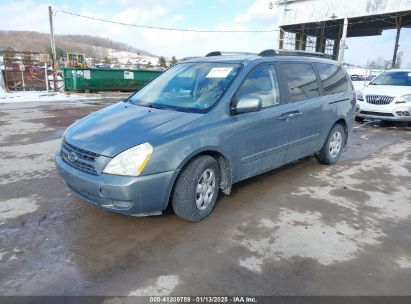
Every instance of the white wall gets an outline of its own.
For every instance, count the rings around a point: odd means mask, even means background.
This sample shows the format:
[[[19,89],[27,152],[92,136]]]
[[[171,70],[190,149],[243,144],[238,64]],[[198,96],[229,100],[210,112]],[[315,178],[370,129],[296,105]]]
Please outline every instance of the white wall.
[[[333,14],[339,19],[364,16],[397,12],[411,10],[411,0],[281,0],[278,2],[278,26],[286,25],[331,20],[330,18]]]

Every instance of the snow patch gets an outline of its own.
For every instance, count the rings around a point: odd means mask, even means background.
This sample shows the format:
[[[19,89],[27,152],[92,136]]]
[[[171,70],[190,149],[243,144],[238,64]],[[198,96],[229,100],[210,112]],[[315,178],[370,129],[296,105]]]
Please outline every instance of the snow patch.
[[[170,294],[180,282],[178,276],[174,275],[165,275],[157,278],[156,282],[152,285],[142,288],[133,291],[128,294],[130,296],[165,296]]]
[[[261,265],[266,259],[273,260],[289,259],[295,257],[307,258],[315,260],[319,263],[324,265],[328,265],[338,262],[343,262],[353,258],[367,245],[374,245],[379,243],[378,239],[383,233],[375,228],[371,229],[369,228],[357,229],[344,221],[338,222],[333,225],[324,224],[321,220],[321,213],[317,212],[297,212],[290,210],[285,210],[280,213],[278,222],[275,225],[279,227],[277,230],[257,239],[237,238],[241,244],[255,254],[254,258],[249,258],[240,261],[240,265],[256,272],[261,272]]]
[[[0,147],[0,155],[2,155],[2,159],[1,170],[2,178],[0,181],[0,185],[30,179],[34,177],[39,178],[45,177],[49,175],[51,170],[55,169],[53,156],[59,148],[61,141],[61,139],[54,140],[24,145],[9,146],[5,147]]]
[[[19,198],[15,199],[12,199],[4,201],[0,201],[0,224],[3,224],[9,219],[15,218],[22,215],[36,211],[38,207],[34,198]]]
[[[264,259],[265,258],[254,256],[244,259],[240,259],[240,263],[239,261],[240,266],[241,266],[250,270],[251,271],[259,273],[263,272],[262,271],[262,266]]]
[[[400,256],[400,258],[396,260],[397,265],[398,264],[400,268],[405,269],[411,269],[411,258],[409,257],[402,256],[401,258]]]
[[[0,103],[11,103],[34,102],[39,102],[62,101],[76,101],[90,99],[94,98],[89,96],[84,95],[74,94],[67,94],[59,92],[34,91],[22,91],[7,93],[0,91]]]

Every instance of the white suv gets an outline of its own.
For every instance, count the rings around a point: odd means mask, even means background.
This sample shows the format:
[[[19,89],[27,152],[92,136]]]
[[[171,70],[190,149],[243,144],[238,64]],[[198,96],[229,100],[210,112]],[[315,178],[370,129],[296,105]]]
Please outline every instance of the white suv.
[[[373,118],[392,121],[407,121],[411,122],[411,70],[399,69],[384,72],[378,76],[367,85],[360,91],[357,92],[357,97],[356,120],[362,120],[365,118]]]

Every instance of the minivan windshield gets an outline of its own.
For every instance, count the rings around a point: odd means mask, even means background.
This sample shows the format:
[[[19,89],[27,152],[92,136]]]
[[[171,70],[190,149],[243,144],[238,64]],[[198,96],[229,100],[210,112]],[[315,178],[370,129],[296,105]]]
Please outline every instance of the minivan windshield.
[[[200,63],[184,63],[178,64],[166,71],[143,88],[130,97],[129,101],[133,104],[163,109],[168,109],[187,112],[191,112],[204,113],[216,103],[237,74],[241,67],[239,64],[221,63]]]
[[[405,86],[411,86],[411,71],[407,72],[408,71],[388,71],[383,73],[378,76],[369,84],[374,85],[386,85]]]

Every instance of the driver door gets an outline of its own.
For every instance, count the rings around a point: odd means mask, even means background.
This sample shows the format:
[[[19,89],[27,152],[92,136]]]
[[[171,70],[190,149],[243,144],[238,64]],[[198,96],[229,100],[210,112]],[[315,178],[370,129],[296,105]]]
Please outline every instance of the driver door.
[[[262,109],[259,111],[234,115],[232,121],[234,127],[233,150],[233,154],[235,159],[234,180],[239,181],[280,166],[285,162],[288,145],[289,129],[289,121],[280,118],[291,105],[281,103],[277,74],[274,65],[270,64],[264,65],[260,65],[251,70],[237,91],[233,99],[235,101],[241,98],[260,98],[262,101]]]

